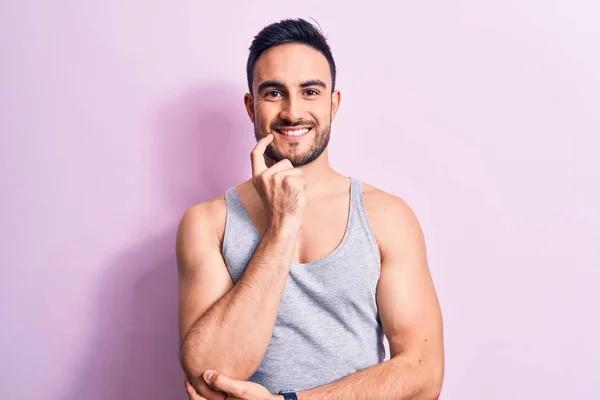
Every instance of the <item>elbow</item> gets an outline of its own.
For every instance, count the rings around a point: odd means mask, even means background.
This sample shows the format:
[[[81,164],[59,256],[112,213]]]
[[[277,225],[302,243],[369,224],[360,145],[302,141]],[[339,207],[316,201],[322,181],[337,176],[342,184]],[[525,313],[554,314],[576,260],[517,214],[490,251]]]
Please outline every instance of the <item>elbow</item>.
[[[412,396],[409,396],[410,398],[416,400],[438,400],[441,394],[442,384],[437,382],[431,381],[427,383],[423,384],[417,389],[415,391]],[[395,398],[398,400],[405,399],[405,396]]]
[[[203,341],[196,337],[188,336],[182,344],[179,353],[179,357],[180,365],[185,374],[191,381],[199,379],[203,379],[202,376],[206,370],[213,369],[221,372],[225,372],[220,370],[222,366],[213,362],[208,362],[212,358],[210,354],[208,354],[207,347],[203,345]]]
[[[182,345],[179,353],[179,357],[180,365],[185,374],[189,378],[196,378],[202,375],[204,371],[201,364],[202,364],[201,360],[204,358],[202,354],[198,348],[193,348],[186,339]]]
[[[423,396],[423,400],[438,400],[441,394],[443,383],[444,374],[443,369],[433,372],[430,376],[428,382],[424,391],[425,396]]]
[[[430,386],[427,390],[426,397],[425,395],[424,400],[438,400],[441,394],[442,384],[436,384],[438,383],[430,385]]]
[[[218,356],[213,352],[209,351],[202,346],[185,341],[181,347],[179,355],[180,363],[181,367],[188,378],[194,380],[198,379],[203,380],[202,376],[206,370],[215,370],[233,379],[246,381],[255,373],[258,368],[260,363],[257,365],[253,362],[244,363],[225,354]]]

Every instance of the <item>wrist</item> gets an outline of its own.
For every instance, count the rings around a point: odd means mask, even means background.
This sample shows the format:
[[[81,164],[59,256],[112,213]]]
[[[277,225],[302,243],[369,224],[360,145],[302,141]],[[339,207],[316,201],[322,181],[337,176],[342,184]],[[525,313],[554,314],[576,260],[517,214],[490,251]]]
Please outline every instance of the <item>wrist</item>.
[[[282,219],[278,221],[271,220],[267,227],[266,233],[274,236],[281,239],[293,239],[295,240],[301,228],[301,224],[291,219]]]

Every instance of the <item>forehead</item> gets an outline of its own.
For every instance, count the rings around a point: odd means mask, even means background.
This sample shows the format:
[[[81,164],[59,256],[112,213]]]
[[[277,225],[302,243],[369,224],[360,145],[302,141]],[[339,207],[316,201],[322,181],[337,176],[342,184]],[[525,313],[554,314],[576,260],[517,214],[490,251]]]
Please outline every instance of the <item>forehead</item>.
[[[328,61],[322,53],[307,45],[295,43],[289,43],[273,47],[261,54],[255,65],[253,81],[253,87],[256,88],[261,82],[269,80],[279,81],[287,86],[297,86],[306,81],[318,79],[326,83],[328,88],[331,88],[331,75]]]

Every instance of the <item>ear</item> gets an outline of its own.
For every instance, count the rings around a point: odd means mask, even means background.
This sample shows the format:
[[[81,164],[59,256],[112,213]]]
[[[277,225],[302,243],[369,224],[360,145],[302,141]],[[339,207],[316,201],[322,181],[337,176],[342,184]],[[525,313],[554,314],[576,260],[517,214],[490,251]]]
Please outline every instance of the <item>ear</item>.
[[[252,123],[254,123],[254,102],[253,97],[250,93],[246,93],[244,97],[244,101],[247,113]]]
[[[332,121],[334,120],[340,105],[341,99],[341,93],[338,89],[332,93],[331,109]]]

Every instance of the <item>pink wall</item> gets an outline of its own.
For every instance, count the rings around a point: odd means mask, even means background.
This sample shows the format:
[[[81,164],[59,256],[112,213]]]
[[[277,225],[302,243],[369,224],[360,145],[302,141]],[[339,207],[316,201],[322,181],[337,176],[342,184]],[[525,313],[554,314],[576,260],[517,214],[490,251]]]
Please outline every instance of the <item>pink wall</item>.
[[[443,400],[580,399],[598,398],[600,389],[600,297],[598,293],[600,258],[600,96],[599,7],[594,1],[479,1],[369,2],[367,7],[309,1],[293,4],[283,2],[111,1],[97,2],[4,1],[0,5],[0,203],[2,266],[0,273],[0,399],[60,399],[185,399],[177,358],[176,275],[173,252],[175,227],[186,206],[213,196],[249,176],[248,154],[254,138],[243,108],[246,51],[254,34],[265,24],[289,16],[315,17],[329,36],[339,67],[339,86],[343,91],[342,108],[333,129],[330,158],[336,168],[404,197],[418,213],[427,236],[431,265],[445,315],[447,366]]]

